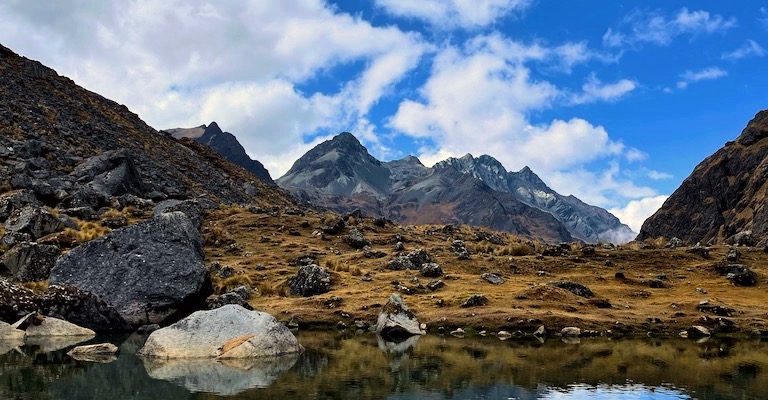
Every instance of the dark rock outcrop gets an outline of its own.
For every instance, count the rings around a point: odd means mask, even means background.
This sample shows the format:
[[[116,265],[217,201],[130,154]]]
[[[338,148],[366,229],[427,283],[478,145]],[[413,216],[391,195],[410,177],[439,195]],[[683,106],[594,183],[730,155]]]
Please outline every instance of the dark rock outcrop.
[[[56,245],[40,244],[33,242],[23,242],[13,247],[0,258],[0,265],[4,268],[7,273],[11,275],[16,279],[23,282],[47,280],[51,270],[60,254],[60,250]]]
[[[300,266],[296,275],[288,280],[288,286],[293,294],[306,297],[325,293],[329,291],[331,286],[331,278],[326,269],[313,264]]]
[[[203,263],[202,239],[200,233],[187,216],[179,211],[160,215],[142,223],[113,231],[105,237],[89,242],[74,249],[59,259],[51,272],[50,282],[59,284],[70,285],[95,294],[106,300],[115,307],[124,319],[134,326],[163,322],[203,307],[205,299],[211,291],[208,273]]]
[[[5,230],[9,232],[18,233],[25,233],[30,235],[32,239],[37,239],[49,234],[57,232],[63,228],[61,221],[59,219],[44,208],[40,207],[27,206],[23,208],[13,211],[5,223]]]
[[[768,237],[768,211],[766,195],[768,186],[768,109],[760,112],[752,119],[736,141],[730,142],[711,156],[702,161],[656,213],[645,222],[638,238],[642,240],[661,236],[670,237],[675,236],[692,243],[723,242],[727,239],[744,232],[750,232],[751,242],[759,242]]]
[[[28,289],[4,279],[0,278],[0,320],[11,323],[28,314],[38,312],[44,315],[56,317],[93,330],[97,332],[124,332],[129,330],[129,326],[114,308],[96,296],[73,287],[50,285],[45,292],[37,294]]]

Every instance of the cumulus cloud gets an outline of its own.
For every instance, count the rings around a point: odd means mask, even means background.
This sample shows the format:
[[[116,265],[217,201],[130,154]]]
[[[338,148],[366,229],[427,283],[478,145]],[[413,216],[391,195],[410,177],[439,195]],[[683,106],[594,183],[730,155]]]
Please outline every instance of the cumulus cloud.
[[[755,57],[762,57],[766,55],[766,50],[759,44],[753,40],[748,39],[745,44],[738,48],[730,52],[723,53],[721,59],[733,61],[742,59],[754,56]]]
[[[592,73],[582,87],[582,92],[572,95],[570,101],[574,104],[580,104],[591,103],[597,101],[615,101],[626,95],[634,90],[638,87],[637,81],[627,79],[623,79],[610,83],[603,83]]]
[[[515,11],[520,11],[528,7],[530,0],[420,0],[416,1],[410,0],[376,0],[375,4],[390,14],[396,16],[423,20],[438,28],[445,29],[459,27],[467,29],[482,27],[492,24],[498,19]]]
[[[665,195],[659,195],[631,201],[625,206],[620,208],[613,208],[608,210],[636,232],[639,232],[645,220],[656,212],[661,207],[668,197]]]
[[[709,80],[714,80],[725,77],[728,75],[727,71],[717,67],[710,67],[695,71],[688,70],[680,75],[680,80],[676,84],[677,89],[685,89],[692,83]]]
[[[420,90],[420,98],[403,100],[389,123],[392,128],[406,135],[429,142],[420,149],[419,157],[428,165],[451,156],[460,156],[468,152],[475,154],[491,154],[512,171],[529,165],[555,189],[565,194],[574,194],[593,205],[614,206],[629,199],[655,195],[653,189],[636,185],[620,175],[618,164],[610,164],[605,170],[595,172],[587,169],[586,165],[595,161],[622,158],[636,158],[642,153],[610,137],[606,129],[580,118],[539,123],[530,122],[529,114],[549,107],[564,94],[552,83],[533,78],[527,64],[546,60],[553,50],[536,44],[528,46],[497,36],[474,38],[464,48],[448,47],[437,54],[428,80]],[[595,86],[592,95],[611,98],[614,93],[602,92]]]
[[[153,126],[160,128],[197,125],[214,120],[237,135],[251,154],[265,163],[275,176],[283,174],[296,149],[305,147],[306,138],[321,128],[340,129],[356,127],[375,103],[417,63],[429,47],[417,34],[404,32],[394,27],[376,27],[364,20],[336,11],[320,0],[293,2],[265,2],[256,0],[236,2],[211,2],[196,0],[97,2],[85,6],[74,0],[43,4],[19,0],[10,0],[0,3],[0,21],[3,43],[29,57],[38,59],[84,86],[127,105]],[[359,62],[367,66],[335,93],[304,93],[296,87],[335,66]]]
[[[674,178],[671,174],[654,170],[648,170],[647,173],[648,178],[652,179],[653,180],[666,180]]]
[[[703,10],[690,11],[684,7],[674,15],[664,15],[658,12],[652,12],[636,10],[627,15],[617,27],[608,29],[603,36],[603,43],[610,47],[635,46],[645,44],[668,45],[676,38],[683,35],[694,37],[701,35],[727,32],[736,26],[737,20],[733,17],[726,17]]]

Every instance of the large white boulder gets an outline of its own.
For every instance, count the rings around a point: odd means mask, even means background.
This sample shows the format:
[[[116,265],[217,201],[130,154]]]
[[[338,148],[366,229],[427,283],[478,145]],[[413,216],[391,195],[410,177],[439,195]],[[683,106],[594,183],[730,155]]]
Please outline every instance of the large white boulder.
[[[271,357],[303,352],[303,348],[288,328],[267,313],[248,310],[238,305],[227,305],[213,310],[196,312],[172,325],[153,332],[148,338],[144,346],[139,352],[141,356],[165,359],[203,359],[207,358],[232,359]]]
[[[405,304],[399,294],[392,294],[389,299],[388,303],[383,307],[378,317],[376,328],[376,332],[386,340],[395,341],[401,341],[411,336],[425,334],[425,331],[421,329],[420,324],[415,315]]]
[[[12,325],[13,328],[23,330],[25,337],[71,336],[90,337],[95,336],[95,332],[90,329],[81,327],[72,323],[59,319],[51,317],[45,317],[35,313],[30,313]]]

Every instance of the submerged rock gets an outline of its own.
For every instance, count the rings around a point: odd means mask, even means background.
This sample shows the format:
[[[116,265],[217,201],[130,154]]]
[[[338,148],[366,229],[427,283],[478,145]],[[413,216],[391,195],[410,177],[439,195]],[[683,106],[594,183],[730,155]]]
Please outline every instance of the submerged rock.
[[[199,359],[203,358],[232,359],[271,357],[302,352],[303,349],[289,329],[267,313],[247,310],[239,305],[226,305],[215,310],[205,311],[198,311],[168,327],[152,332],[143,348],[138,352],[141,356],[164,359]]]
[[[405,304],[399,294],[392,294],[387,303],[379,314],[376,326],[376,332],[382,337],[387,340],[400,341],[412,336],[426,334],[421,328],[420,324],[415,315]]]
[[[79,361],[83,361],[105,363],[114,361],[117,359],[115,355],[118,351],[118,347],[110,343],[101,343],[90,345],[78,346],[69,351],[67,355]]]
[[[135,326],[161,322],[180,313],[186,313],[203,307],[205,298],[212,291],[208,273],[203,263],[202,239],[199,232],[187,216],[179,211],[160,215],[150,220],[111,232],[106,237],[89,242],[76,248],[59,258],[51,273],[50,283],[70,285],[97,295],[111,304],[127,322]]]

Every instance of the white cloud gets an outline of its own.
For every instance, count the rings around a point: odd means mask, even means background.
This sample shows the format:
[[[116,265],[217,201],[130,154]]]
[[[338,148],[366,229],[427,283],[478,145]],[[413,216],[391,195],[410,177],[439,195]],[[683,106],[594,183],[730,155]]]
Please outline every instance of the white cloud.
[[[153,126],[160,128],[197,125],[215,120],[225,129],[236,134],[251,155],[264,162],[275,177],[282,174],[296,149],[305,147],[305,138],[320,128],[339,129],[355,127],[377,101],[412,68],[429,48],[418,35],[401,31],[394,27],[375,27],[366,21],[337,11],[320,0],[292,2],[265,2],[257,0],[235,2],[163,1],[95,2],[85,6],[74,0],[45,4],[20,0],[0,2],[0,38],[4,44],[28,57],[38,59],[91,90],[125,104]],[[366,66],[358,77],[354,77],[335,93],[305,93],[296,89],[298,85],[335,67],[357,61]]]
[[[574,104],[580,104],[591,103],[597,101],[615,101],[636,89],[639,85],[636,81],[628,79],[622,79],[612,83],[603,83],[593,74],[588,77],[587,81],[582,87],[582,92],[577,94],[572,95],[570,101]]]
[[[717,14],[711,14],[707,11],[703,10],[690,11],[686,8],[682,8],[673,16],[663,15],[658,12],[648,12],[636,10],[626,16],[616,29],[609,28],[603,36],[603,43],[610,47],[635,46],[646,43],[660,45],[668,45],[677,37],[683,35],[694,37],[705,34],[723,33],[735,27],[738,21],[733,17],[727,18]]]
[[[389,123],[391,127],[409,136],[429,142],[420,149],[419,158],[428,165],[451,156],[460,156],[468,152],[475,154],[491,154],[512,171],[528,165],[556,190],[564,194],[573,194],[592,204],[611,206],[623,204],[626,200],[655,195],[653,189],[636,185],[619,175],[619,166],[611,164],[606,171],[591,172],[586,166],[596,161],[623,158],[637,158],[641,152],[636,149],[628,149],[619,141],[612,139],[604,127],[594,125],[583,119],[555,120],[548,123],[531,123],[528,114],[551,107],[564,93],[551,83],[532,78],[527,63],[546,60],[552,49],[536,45],[527,46],[495,36],[472,39],[465,48],[447,47],[437,54],[429,79],[420,90],[420,98],[403,100]],[[615,91],[606,94],[594,89],[593,96],[612,97]]]
[[[650,179],[655,180],[666,180],[674,178],[671,174],[654,170],[647,170],[647,175]]]
[[[725,60],[729,60],[733,61],[753,56],[758,57],[762,57],[766,55],[766,50],[759,44],[753,40],[749,39],[745,44],[738,48],[730,52],[724,53],[721,58]]]
[[[396,16],[423,20],[438,28],[445,29],[456,27],[468,29],[482,27],[492,24],[500,18],[513,12],[524,10],[530,4],[530,0],[402,0],[376,0],[375,4],[390,14]]]
[[[665,195],[659,195],[631,201],[625,206],[621,208],[613,208],[608,211],[618,217],[621,221],[629,226],[634,232],[639,232],[645,220],[656,212],[661,207],[668,197]]]
[[[648,158],[648,154],[638,149],[634,148],[628,148],[625,154],[627,161],[632,162],[636,162],[645,160]]]
[[[709,67],[696,71],[688,70],[680,75],[680,80],[676,84],[677,89],[685,89],[692,83],[708,80],[715,80],[724,77],[728,75],[727,71],[717,67]]]

